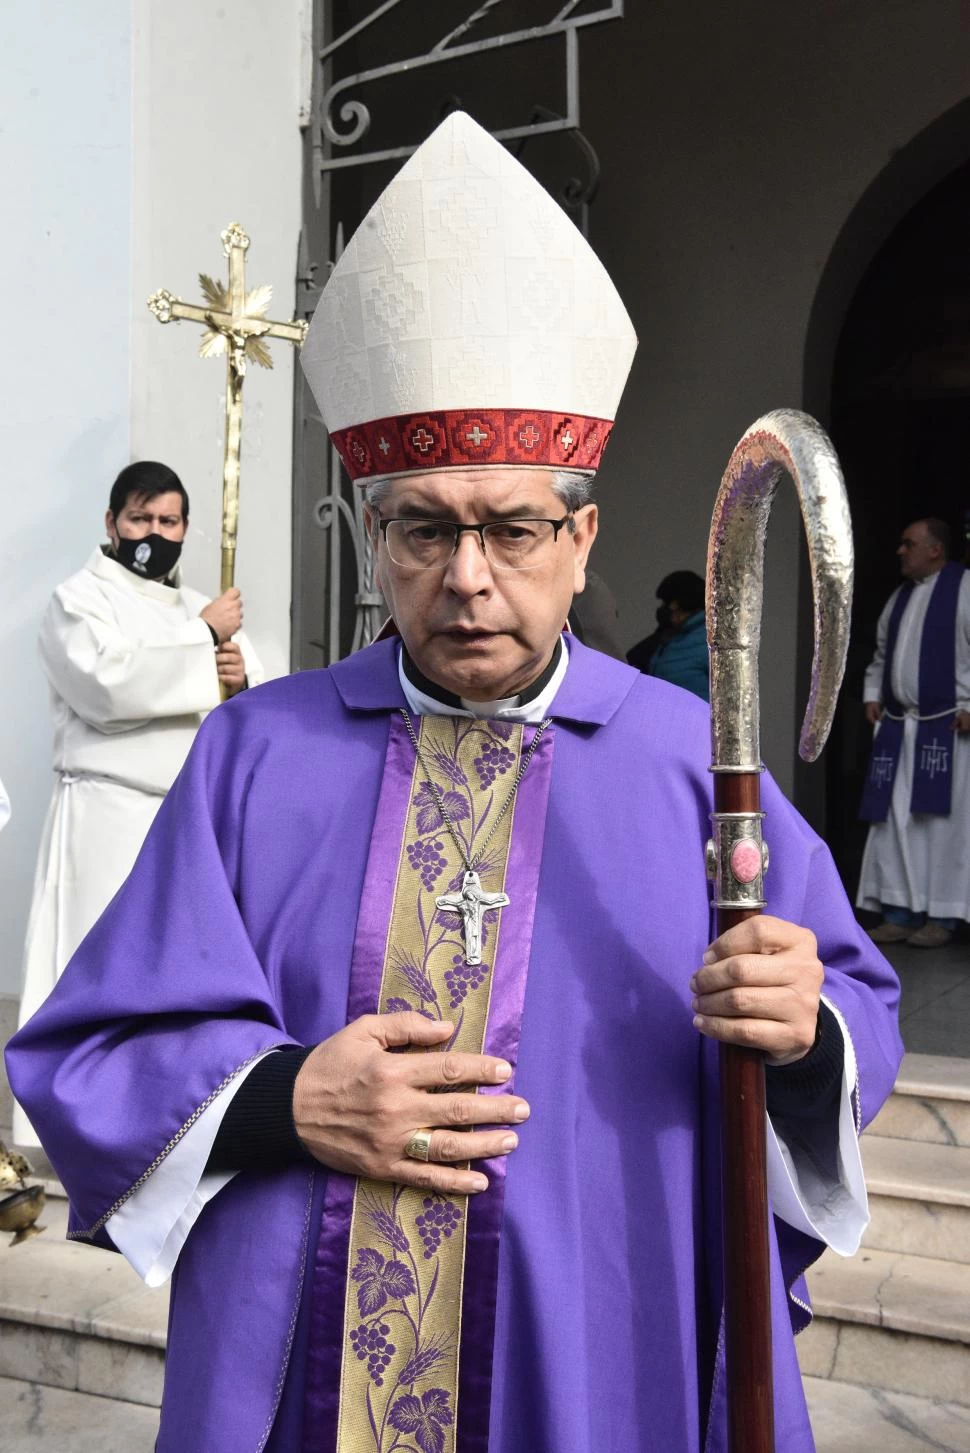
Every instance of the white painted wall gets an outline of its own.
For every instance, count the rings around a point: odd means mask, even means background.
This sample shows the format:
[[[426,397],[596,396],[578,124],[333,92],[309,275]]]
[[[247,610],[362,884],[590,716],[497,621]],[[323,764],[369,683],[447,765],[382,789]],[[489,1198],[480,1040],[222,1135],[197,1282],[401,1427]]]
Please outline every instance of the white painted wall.
[[[0,773],[12,798],[13,819],[0,836],[0,991],[19,992],[21,952],[38,840],[51,786],[47,691],[34,647],[39,619],[54,585],[78,568],[96,541],[108,482],[129,458],[130,287],[130,0],[98,0],[98,24],[92,24],[90,7],[51,0],[6,5],[0,61],[0,192],[4,204],[0,236],[0,279],[4,300],[4,341],[0,353],[0,458],[3,462],[0,551]]]
[[[305,0],[192,0],[97,0],[97,5],[23,1],[6,6],[0,62],[0,179],[4,204],[0,257],[5,302],[0,452],[4,464],[0,570],[0,773],[13,799],[14,817],[0,837],[0,992],[19,992],[22,948],[34,863],[51,781],[46,688],[34,649],[38,622],[53,587],[80,566],[99,538],[108,489],[119,468],[133,458],[158,457],[176,468],[192,496],[192,526],[184,557],[189,582],[214,594],[218,585],[225,364],[197,358],[199,330],[189,325],[161,327],[144,307],[147,294],[162,286],[193,300],[199,271],[226,276],[219,234],[230,221],[241,220],[252,236],[250,279],[275,284],[272,317],[290,317],[300,214],[301,35],[306,31]],[[292,347],[274,344],[275,371],[253,370],[247,379],[237,579],[244,593],[248,629],[271,676],[289,669]]]

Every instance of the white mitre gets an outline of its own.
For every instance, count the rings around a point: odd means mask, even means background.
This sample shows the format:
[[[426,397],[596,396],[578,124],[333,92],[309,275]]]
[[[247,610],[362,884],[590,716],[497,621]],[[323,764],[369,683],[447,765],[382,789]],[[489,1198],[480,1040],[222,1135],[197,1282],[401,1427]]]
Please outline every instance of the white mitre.
[[[607,272],[562,209],[510,153],[465,113],[450,115],[409,159],[361,223],[321,293],[300,357],[329,434],[351,477],[362,482],[417,470],[515,464],[593,473],[599,465],[637,344],[631,321]]]

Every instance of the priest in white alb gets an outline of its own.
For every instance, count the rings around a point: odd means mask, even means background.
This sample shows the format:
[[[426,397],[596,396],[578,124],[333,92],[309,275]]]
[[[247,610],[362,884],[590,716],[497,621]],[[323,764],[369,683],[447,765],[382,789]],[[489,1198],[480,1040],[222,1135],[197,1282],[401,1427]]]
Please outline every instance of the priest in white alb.
[[[108,542],[95,550],[84,567],[56,588],[40,626],[39,651],[50,686],[55,785],[41,840],[25,946],[20,1022],[24,1023],[47,997],[76,948],[126,878],[161,802],[178,774],[205,714],[219,704],[221,689],[229,696],[263,680],[262,669],[241,627],[243,601],[235,588],[212,600],[182,583],[179,561],[189,517],[189,497],[177,474],[162,462],[140,461],[123,468],[111,489],[105,523]],[[14,1117],[14,1142],[36,1146],[36,1135],[18,1105]]]
[[[903,942],[923,950],[943,947],[951,941],[959,920],[970,920],[970,573],[957,562],[948,562],[949,529],[944,521],[932,518],[915,521],[904,531],[897,551],[904,580],[885,605],[877,627],[877,649],[865,677],[865,711],[875,731],[860,815],[870,823],[857,900],[860,907],[882,912],[882,920],[870,933],[877,943]]]

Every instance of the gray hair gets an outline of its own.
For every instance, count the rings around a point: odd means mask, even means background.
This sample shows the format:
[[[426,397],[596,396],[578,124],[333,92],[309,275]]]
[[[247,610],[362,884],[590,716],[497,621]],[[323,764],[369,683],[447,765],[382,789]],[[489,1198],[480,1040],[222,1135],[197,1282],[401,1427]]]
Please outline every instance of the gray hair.
[[[569,513],[580,509],[592,500],[595,476],[568,470],[552,470],[551,487]],[[364,502],[370,510],[378,511],[392,482],[390,478],[367,481],[363,487]]]

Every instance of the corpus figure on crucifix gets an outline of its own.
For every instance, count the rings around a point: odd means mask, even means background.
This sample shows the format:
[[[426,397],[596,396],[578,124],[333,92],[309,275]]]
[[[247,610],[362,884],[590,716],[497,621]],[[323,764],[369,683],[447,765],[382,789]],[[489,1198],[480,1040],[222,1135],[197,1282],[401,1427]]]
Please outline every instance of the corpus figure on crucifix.
[[[465,946],[465,962],[470,965],[480,964],[482,951],[482,925],[484,913],[489,910],[508,906],[511,900],[503,892],[486,892],[482,890],[478,873],[470,870],[465,872],[461,887],[458,891],[440,896],[436,900],[436,906],[440,910],[458,915],[462,921]]]

